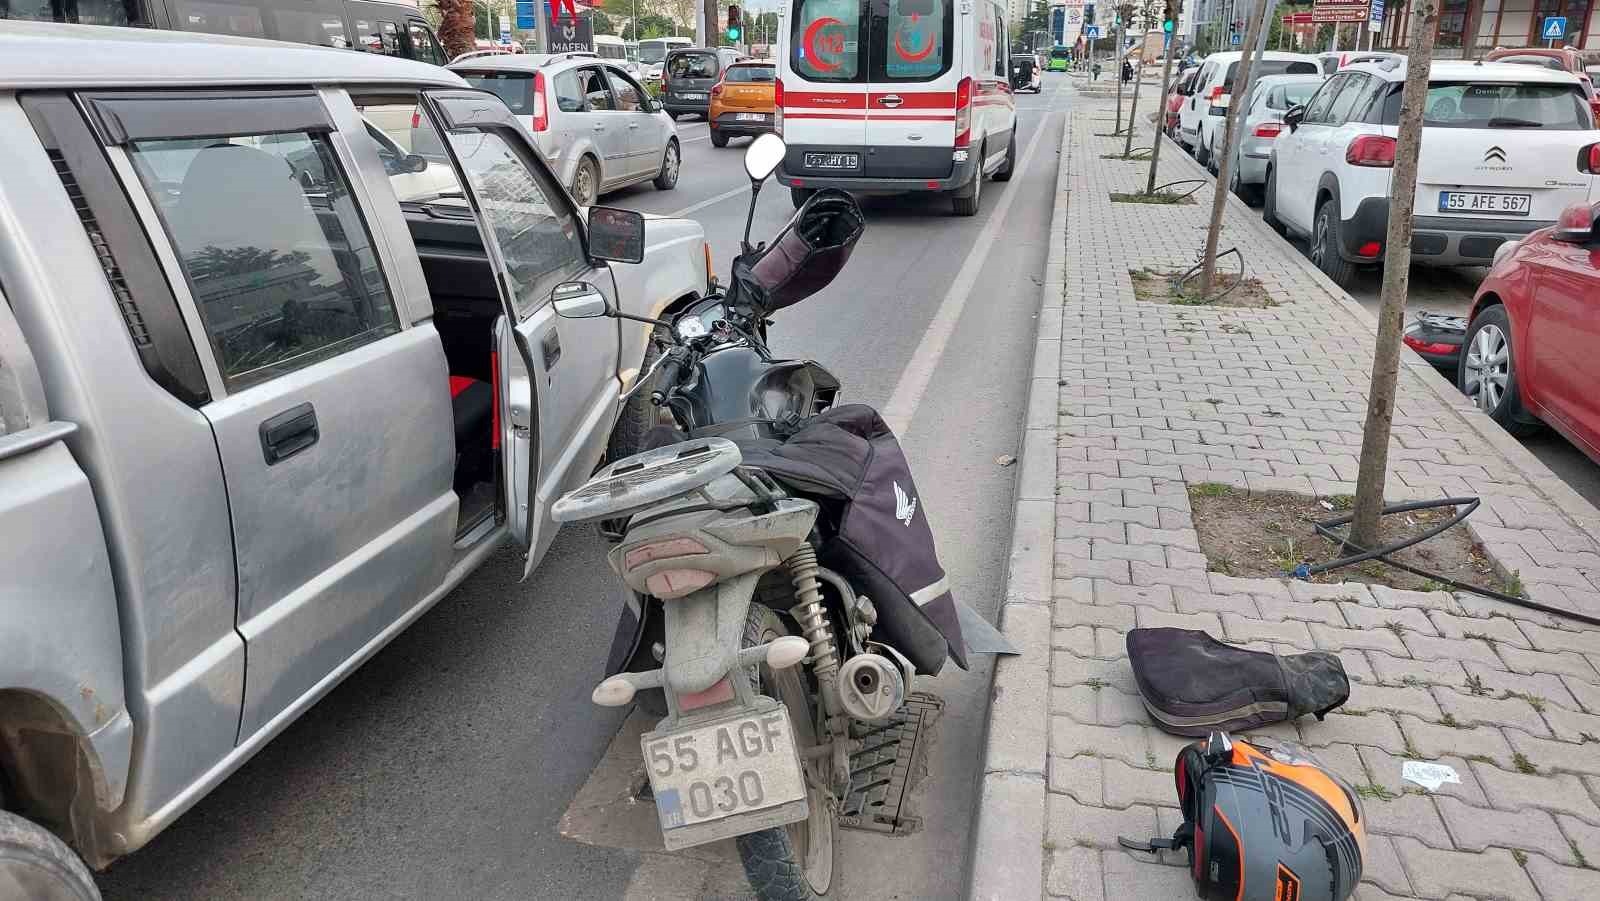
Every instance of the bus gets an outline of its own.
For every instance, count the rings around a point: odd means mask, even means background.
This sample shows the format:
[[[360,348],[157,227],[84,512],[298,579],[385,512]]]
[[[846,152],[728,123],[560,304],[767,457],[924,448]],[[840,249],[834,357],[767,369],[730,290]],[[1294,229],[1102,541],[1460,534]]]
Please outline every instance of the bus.
[[[600,58],[611,60],[622,68],[635,78],[641,78],[640,67],[636,61],[629,57],[629,46],[620,36],[605,34],[594,34],[593,39],[594,50]]]
[[[417,7],[377,0],[298,0],[293,4],[267,0],[0,0],[0,20],[38,20],[81,24],[142,27],[255,37],[385,54],[445,65],[449,60],[432,29]]]

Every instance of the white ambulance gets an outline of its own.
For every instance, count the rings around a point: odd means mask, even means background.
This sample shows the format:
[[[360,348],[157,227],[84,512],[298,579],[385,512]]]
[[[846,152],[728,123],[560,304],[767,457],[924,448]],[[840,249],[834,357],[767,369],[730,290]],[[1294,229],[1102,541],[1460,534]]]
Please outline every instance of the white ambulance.
[[[833,187],[861,193],[923,191],[949,193],[957,215],[970,216],[978,210],[983,179],[1008,180],[1016,164],[1016,105],[1009,83],[1009,26],[1004,5],[992,0],[786,0],[778,43],[777,126],[789,148],[777,178],[790,188],[797,207],[818,188]]]

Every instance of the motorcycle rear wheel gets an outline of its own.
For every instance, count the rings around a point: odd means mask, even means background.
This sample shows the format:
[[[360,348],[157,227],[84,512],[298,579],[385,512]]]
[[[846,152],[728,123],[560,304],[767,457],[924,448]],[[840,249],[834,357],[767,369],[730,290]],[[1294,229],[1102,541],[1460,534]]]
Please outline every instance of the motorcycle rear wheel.
[[[833,800],[826,786],[830,785],[831,759],[822,756],[805,762],[809,816],[803,821],[739,836],[735,842],[749,883],[758,901],[803,901],[834,896],[834,866],[838,824]],[[782,702],[788,711],[802,756],[818,743],[814,707],[815,697],[802,664],[773,672],[764,663],[750,672],[759,691]],[[744,640],[746,647],[764,643],[793,632],[772,608],[752,602],[747,618]]]

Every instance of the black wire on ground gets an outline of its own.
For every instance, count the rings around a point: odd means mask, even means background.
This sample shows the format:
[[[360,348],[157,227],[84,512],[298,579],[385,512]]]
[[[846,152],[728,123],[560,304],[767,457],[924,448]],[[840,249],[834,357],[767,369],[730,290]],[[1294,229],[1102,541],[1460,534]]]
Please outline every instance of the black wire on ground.
[[[1235,257],[1239,268],[1233,283],[1216,294],[1203,297],[1190,303],[1197,305],[1205,305],[1218,302],[1243,284],[1245,267],[1243,257],[1238,248],[1234,247],[1218,252],[1213,261],[1218,262],[1230,255]],[[1204,263],[1204,250],[1197,255],[1197,263],[1172,281],[1172,287],[1181,294],[1184,285],[1199,275]]]
[[[1354,512],[1313,524],[1315,532],[1357,553],[1313,566],[1302,564],[1291,575],[1302,578],[1373,559],[1459,590],[1506,602],[1532,610],[1575,620],[1600,627],[1600,617],[1553,607],[1525,598],[1460,582],[1439,574],[1392,559],[1388,555],[1423,542],[1464,521],[1482,502],[1477,497],[1453,497],[1438,500],[1409,502],[1386,505],[1381,514],[1385,515],[1454,506],[1458,510],[1451,519],[1401,541],[1370,550],[1351,543],[1333,529],[1348,524],[1354,519]]]

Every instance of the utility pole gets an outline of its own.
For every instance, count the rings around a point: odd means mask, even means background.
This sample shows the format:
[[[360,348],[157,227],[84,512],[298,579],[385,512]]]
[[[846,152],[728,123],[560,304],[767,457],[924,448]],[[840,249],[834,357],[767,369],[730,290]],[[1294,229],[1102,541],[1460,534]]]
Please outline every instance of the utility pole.
[[[1181,18],[1183,5],[1182,0],[1174,0],[1170,15],[1174,25],[1174,33],[1172,41],[1167,45],[1163,68],[1162,89],[1158,99],[1160,106],[1158,113],[1155,138],[1150,160],[1146,195],[1155,193],[1159,159],[1165,122],[1167,96],[1170,89],[1171,77],[1176,46],[1176,24]]]
[[[1233,84],[1223,86],[1229,93],[1230,98],[1213,195],[1213,205],[1202,264],[1200,280],[1200,296],[1205,297],[1210,295],[1215,277],[1217,248],[1232,169],[1233,146],[1238,125],[1242,118],[1241,111],[1250,83],[1250,74],[1267,16],[1272,15],[1274,3],[1269,0],[1261,0],[1261,9],[1251,18],[1248,31],[1245,37],[1237,76]]]
[[[1422,122],[1438,11],[1432,0],[1412,0],[1409,12],[1412,17],[1397,147],[1391,179],[1391,194],[1378,328],[1358,472],[1354,515],[1348,541],[1367,550],[1378,547],[1380,518],[1384,500],[1385,484],[1411,254],[1416,175],[1423,128]]]

